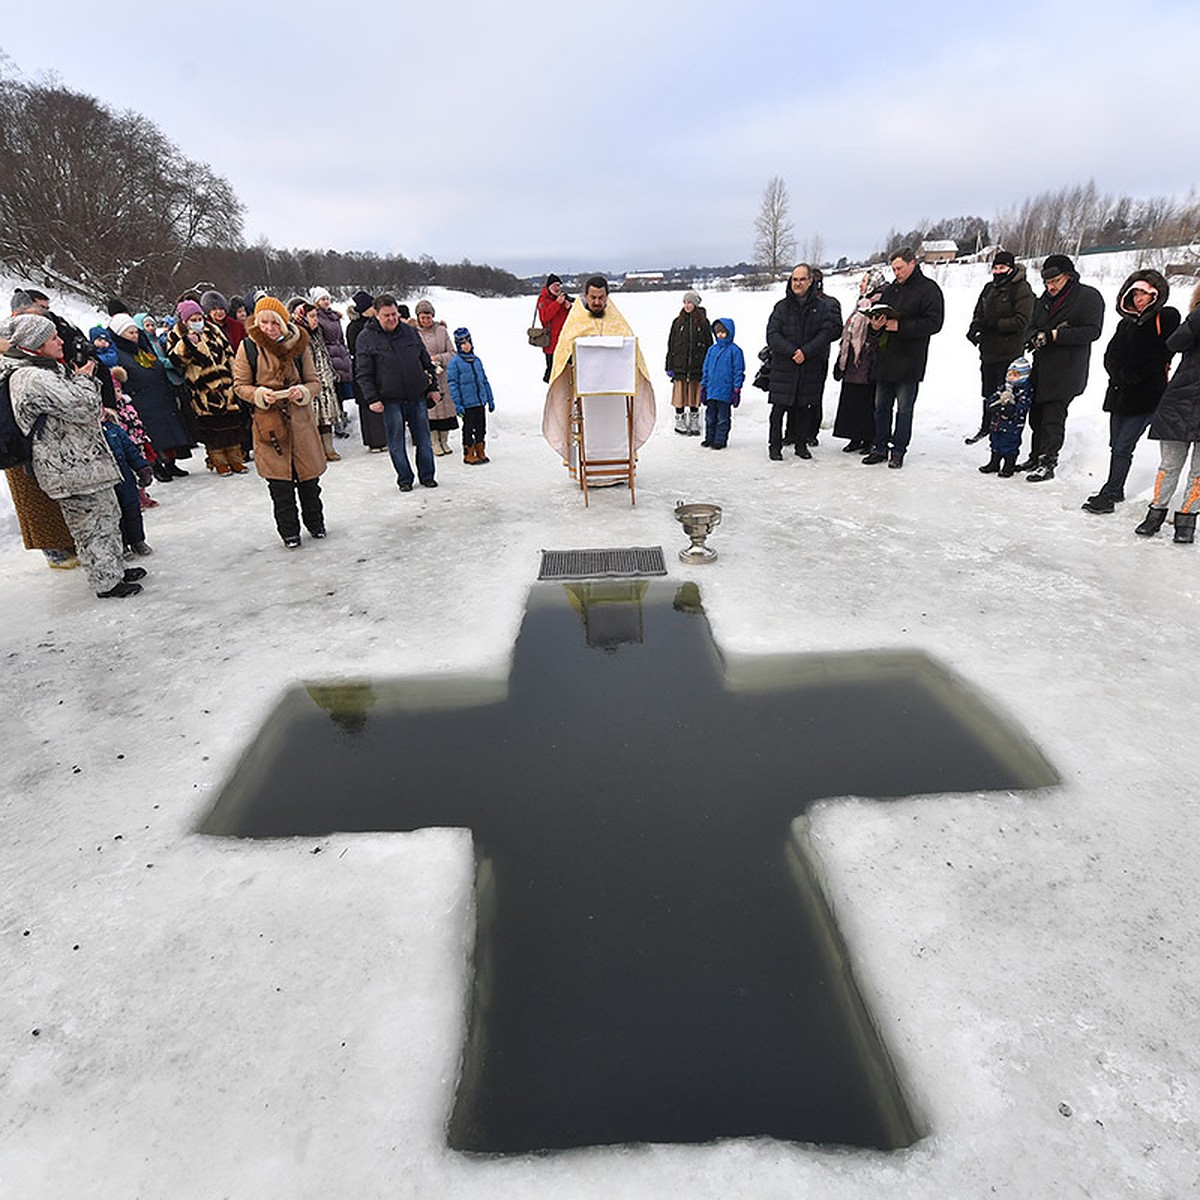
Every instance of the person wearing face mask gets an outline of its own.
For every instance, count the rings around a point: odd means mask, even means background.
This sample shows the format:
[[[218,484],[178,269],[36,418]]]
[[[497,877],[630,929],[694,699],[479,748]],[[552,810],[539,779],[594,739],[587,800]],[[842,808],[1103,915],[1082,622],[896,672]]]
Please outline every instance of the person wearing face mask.
[[[247,335],[239,347],[233,368],[235,390],[240,400],[253,407],[254,461],[258,474],[267,481],[279,535],[288,549],[299,549],[301,521],[314,539],[325,538],[326,530],[319,478],[326,468],[326,460],[312,409],[312,399],[321,391],[309,345],[309,332],[293,323],[280,300],[265,295],[256,302],[254,312],[247,325]]]
[[[209,466],[220,476],[247,473],[242,448],[246,420],[245,411],[234,391],[233,368],[234,352],[222,329],[208,317],[197,303],[186,299],[177,305],[178,320],[168,337],[167,351],[173,363],[185,380],[186,392],[198,437],[206,447]]]
[[[1021,354],[1036,299],[1023,265],[1017,264],[1013,253],[1000,249],[993,257],[990,282],[984,286],[977,301],[966,337],[979,349],[983,406],[981,422],[978,431],[965,438],[965,444],[972,444],[988,436],[993,414],[988,409],[990,398],[1003,386],[1009,364]]]

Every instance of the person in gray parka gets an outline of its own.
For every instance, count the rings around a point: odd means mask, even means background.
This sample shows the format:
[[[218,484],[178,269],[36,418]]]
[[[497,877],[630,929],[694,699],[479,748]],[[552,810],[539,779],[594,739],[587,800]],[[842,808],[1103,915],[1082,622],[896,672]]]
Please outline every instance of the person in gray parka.
[[[93,375],[95,363],[91,360],[71,371],[61,360],[63,343],[49,317],[27,314],[13,320],[10,346],[0,361],[0,374],[7,379],[14,419],[22,431],[32,438],[32,467],[40,488],[58,503],[91,585],[99,597],[124,597],[142,591],[136,580],[146,575],[143,568],[124,569],[119,506],[114,488],[122,477],[102,431],[100,421],[100,387]]]

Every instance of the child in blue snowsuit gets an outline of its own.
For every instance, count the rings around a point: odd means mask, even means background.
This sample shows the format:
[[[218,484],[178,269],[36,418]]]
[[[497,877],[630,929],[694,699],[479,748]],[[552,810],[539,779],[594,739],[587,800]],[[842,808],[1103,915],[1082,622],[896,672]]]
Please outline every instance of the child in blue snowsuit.
[[[739,404],[745,369],[743,351],[734,343],[735,325],[731,318],[719,318],[711,326],[715,340],[706,353],[702,369],[700,397],[706,408],[705,437],[700,445],[718,449],[726,448],[731,425],[731,410]]]
[[[485,452],[486,424],[486,411],[494,411],[493,394],[482,363],[474,353],[469,329],[460,326],[453,334],[457,352],[444,368],[451,397],[463,424],[464,462],[473,465],[490,462]]]
[[[989,462],[978,469],[985,474],[997,473],[1003,477],[1010,477],[1014,474],[1016,459],[1019,453],[1026,419],[1032,400],[1030,381],[1031,365],[1028,359],[1022,356],[1011,363],[1007,370],[1004,386],[990,397],[987,407],[989,418],[989,436],[991,455]]]
[[[148,484],[152,476],[150,465],[126,432],[117,422],[115,413],[108,409],[103,409],[103,432],[122,476],[122,481],[115,488],[121,514],[120,525],[125,550],[142,556],[152,554],[152,548],[146,543],[139,488],[139,484]]]

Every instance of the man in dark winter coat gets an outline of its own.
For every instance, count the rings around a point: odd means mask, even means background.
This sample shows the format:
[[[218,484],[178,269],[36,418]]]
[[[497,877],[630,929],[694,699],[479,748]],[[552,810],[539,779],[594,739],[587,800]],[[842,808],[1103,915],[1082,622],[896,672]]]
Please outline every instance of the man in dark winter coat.
[[[389,452],[397,473],[397,485],[402,492],[412,491],[414,475],[406,450],[405,429],[412,435],[417,464],[417,475],[422,486],[431,488],[436,486],[427,401],[435,402],[440,398],[432,362],[421,338],[414,328],[401,321],[397,303],[391,295],[380,295],[375,302],[376,316],[368,322],[357,337],[354,356],[355,380],[360,399],[371,411],[383,414]]]
[[[795,455],[809,460],[812,456],[807,440],[815,434],[827,374],[830,346],[841,334],[841,310],[835,299],[824,295],[818,272],[807,263],[800,263],[793,268],[784,298],[775,305],[766,327],[766,342],[771,353],[769,399],[771,406],[769,433],[769,458],[778,461],[782,459],[783,425],[785,414],[792,409]]]
[[[964,439],[968,445],[987,437],[992,416],[987,407],[992,396],[1003,387],[1009,364],[1021,356],[1035,301],[1034,293],[1026,278],[1025,268],[1017,263],[1011,252],[999,250],[992,260],[992,279],[980,293],[966,337],[980,351],[983,407],[982,419],[978,432]]]
[[[1120,319],[1116,330],[1106,349],[1103,362],[1109,378],[1103,409],[1110,413],[1110,467],[1107,479],[1097,494],[1089,497],[1081,507],[1086,511],[1100,514],[1113,513],[1115,504],[1124,500],[1124,486],[1138,441],[1149,426],[1166,386],[1173,353],[1166,341],[1182,322],[1178,310],[1165,304],[1170,292],[1166,278],[1150,268],[1134,272],[1122,285],[1115,305]]]
[[[922,273],[912,248],[904,247],[890,255],[890,265],[896,279],[883,290],[879,303],[886,309],[870,317],[871,330],[878,340],[870,377],[876,383],[875,398],[876,431],[873,451],[862,460],[864,464],[872,465],[887,461],[890,468],[901,468],[911,437],[913,410],[920,382],[924,379],[931,337],[941,330],[944,320],[944,299],[939,285]],[[895,426],[893,431],[893,408],[895,412]]]
[[[1082,284],[1069,256],[1053,254],[1045,259],[1041,271],[1046,290],[1035,304],[1028,347],[1034,352],[1034,396],[1029,417],[1032,439],[1030,457],[1015,468],[1019,471],[1029,471],[1027,481],[1040,482],[1052,479],[1065,435],[1065,422],[1069,403],[1084,391],[1088,380],[1091,346],[1101,335],[1105,306],[1101,294],[1095,288]]]

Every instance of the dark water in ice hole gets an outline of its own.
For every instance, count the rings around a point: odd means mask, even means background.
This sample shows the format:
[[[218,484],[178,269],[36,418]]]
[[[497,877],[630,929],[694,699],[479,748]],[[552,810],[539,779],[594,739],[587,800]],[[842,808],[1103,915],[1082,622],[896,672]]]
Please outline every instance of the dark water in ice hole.
[[[852,973],[838,929],[791,824],[815,798],[851,794],[882,799],[919,793],[1038,787],[1058,780],[1043,756],[960,681],[920,653],[831,654],[738,661],[728,681],[693,586],[635,583],[540,585],[532,591],[507,684],[408,680],[296,688],[279,703],[201,827],[205,833],[258,838],[455,826],[471,828],[475,847],[477,924],[468,1032],[448,1142],[458,1150],[509,1153],[627,1142],[695,1143],[742,1135],[888,1149],[909,1145],[921,1134]]]

